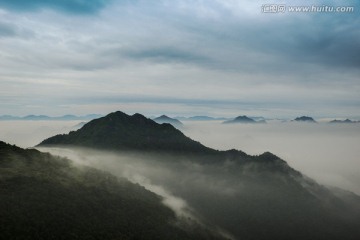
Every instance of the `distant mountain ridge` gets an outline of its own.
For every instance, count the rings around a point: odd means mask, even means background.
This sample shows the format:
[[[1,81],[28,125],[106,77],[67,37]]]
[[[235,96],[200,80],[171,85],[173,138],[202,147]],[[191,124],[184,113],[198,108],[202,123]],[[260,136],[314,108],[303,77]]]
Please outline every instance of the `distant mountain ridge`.
[[[355,123],[359,123],[359,121],[353,121],[349,119],[342,120],[338,120],[336,119],[329,122],[330,123],[336,123],[334,124],[339,123],[343,123],[348,124]]]
[[[15,116],[9,115],[4,115],[0,116],[0,120],[30,120],[34,121],[47,120],[60,120],[64,121],[69,120],[90,120],[101,117],[103,115],[97,114],[90,114],[82,116],[78,116],[72,115],[68,114],[70,115],[65,115],[61,116],[53,117],[45,115],[29,115],[22,117]]]
[[[302,117],[298,117],[293,120],[293,121],[300,122],[306,122],[313,123],[317,123],[312,117],[306,116],[300,116]]]
[[[227,120],[227,118],[223,117],[217,117],[201,116],[194,116],[186,118],[186,120],[197,121],[212,121],[223,120]]]
[[[254,119],[249,117],[245,115],[241,116],[239,116],[231,120],[225,121],[222,123],[227,124],[233,124],[240,123],[249,124],[262,123],[266,123],[266,122],[263,118],[259,118],[258,117],[259,121],[254,120]]]

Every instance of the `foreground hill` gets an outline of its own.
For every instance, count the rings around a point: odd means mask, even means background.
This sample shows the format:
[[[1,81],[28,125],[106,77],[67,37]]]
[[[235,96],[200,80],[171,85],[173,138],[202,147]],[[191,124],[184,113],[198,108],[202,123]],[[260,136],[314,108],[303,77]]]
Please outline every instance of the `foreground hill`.
[[[120,169],[129,164],[136,164],[130,169],[140,170],[134,173],[144,175],[154,183],[164,187],[176,195],[184,199],[199,216],[206,221],[228,231],[236,239],[260,240],[271,239],[360,239],[360,199],[356,195],[339,191],[333,192],[291,168],[287,163],[271,153],[267,153],[257,156],[250,156],[238,150],[218,151],[206,147],[184,136],[181,132],[169,125],[165,124],[160,125],[138,114],[130,116],[120,112],[115,112],[87,124],[81,129],[66,135],[60,135],[47,139],[39,145],[44,146],[87,147],[94,149],[106,149],[117,150],[117,154],[121,154],[121,150],[132,150],[138,153],[128,156],[132,162],[121,165],[121,158],[119,158]],[[110,172],[117,167],[116,162],[112,161],[107,167]],[[105,159],[100,165],[106,166]],[[145,169],[154,169],[152,173]]]
[[[146,190],[142,187],[131,183],[125,179],[119,179],[107,173],[87,167],[78,168],[68,160],[42,153],[36,150],[26,150],[0,142],[0,225],[1,239],[143,239],[197,239],[221,239],[213,234],[195,224],[190,227],[175,218],[174,213],[169,209],[162,205],[160,197]]]

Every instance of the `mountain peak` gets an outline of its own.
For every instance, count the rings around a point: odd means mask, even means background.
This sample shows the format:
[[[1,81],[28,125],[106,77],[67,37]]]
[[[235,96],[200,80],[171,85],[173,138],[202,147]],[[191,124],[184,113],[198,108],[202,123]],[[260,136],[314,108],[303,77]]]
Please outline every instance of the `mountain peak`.
[[[185,153],[204,152],[214,151],[187,137],[180,131],[169,124],[159,124],[152,120],[138,113],[131,116],[119,111],[108,114],[107,116],[93,120],[86,124],[80,129],[67,134],[59,135],[49,138],[40,143],[39,146],[54,145],[70,145],[86,147],[92,147],[104,149],[120,150],[155,151],[181,152]]]
[[[250,118],[245,115],[241,115],[243,116],[239,116],[233,119],[234,120],[229,120],[222,123],[228,124],[229,123],[256,123],[256,121],[254,119]]]
[[[182,126],[183,125],[182,122],[181,122],[177,119],[171,118],[165,115],[160,115],[162,116],[152,119],[156,122],[160,124],[167,123],[173,125],[173,126],[178,128]]]
[[[316,123],[316,122],[312,117],[306,116],[300,116],[302,117],[298,117],[294,119],[294,121],[303,122],[309,122]]]

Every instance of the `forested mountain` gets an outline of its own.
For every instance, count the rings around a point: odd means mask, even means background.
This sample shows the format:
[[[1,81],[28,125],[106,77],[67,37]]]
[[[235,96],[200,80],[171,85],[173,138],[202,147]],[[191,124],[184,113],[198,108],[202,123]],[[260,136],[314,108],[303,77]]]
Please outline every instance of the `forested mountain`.
[[[125,179],[119,179],[108,173],[88,167],[77,167],[71,161],[32,149],[26,150],[0,142],[0,239],[62,239],[66,240],[77,239],[177,239],[181,240],[186,239],[222,239],[219,235],[206,230],[195,222],[188,220],[177,219],[172,211],[161,203],[162,199],[154,193],[148,191],[139,185],[131,183]]]
[[[310,179],[290,167],[287,163],[276,156],[268,152],[258,156],[250,156],[238,150],[218,151],[206,147],[186,137],[179,131],[167,124],[158,124],[138,114],[130,116],[120,112],[116,112],[92,121],[79,130],[66,135],[59,135],[43,141],[39,146],[88,147],[94,149],[108,149],[115,150],[118,154],[127,153],[131,150],[138,154],[130,156],[132,164],[140,161],[142,165],[141,169],[155,168],[154,173],[141,172],[155,184],[163,186],[177,196],[183,198],[198,215],[208,223],[218,226],[233,235],[235,239],[302,239],[360,239],[360,198],[354,194],[342,192],[334,192]],[[117,165],[113,160],[107,170],[112,171]]]

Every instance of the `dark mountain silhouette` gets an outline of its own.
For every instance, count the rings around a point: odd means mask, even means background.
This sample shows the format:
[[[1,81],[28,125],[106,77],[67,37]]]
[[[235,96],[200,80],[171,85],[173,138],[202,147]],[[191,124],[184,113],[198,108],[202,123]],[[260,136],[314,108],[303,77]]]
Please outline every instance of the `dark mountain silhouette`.
[[[293,120],[293,121],[302,122],[307,122],[316,123],[316,122],[312,117],[304,116],[300,116],[302,117],[298,117]]]
[[[255,120],[244,115],[245,116],[239,116],[232,120],[225,121],[222,123],[226,124],[241,123],[258,123]]]
[[[122,112],[118,111],[101,118],[93,120],[85,124],[81,129],[65,134],[58,135],[47,139],[40,143],[39,146],[60,145],[69,145],[87,147],[91,147],[99,149],[126,150],[159,151],[190,153],[211,153],[215,151],[187,137],[180,131],[175,128],[169,123],[159,124],[147,118],[140,114],[135,114],[130,116]]]
[[[159,117],[153,119],[154,121],[160,124],[167,123],[173,125],[175,127],[179,128],[183,126],[182,122],[176,119],[168,117],[169,116],[163,115]]]
[[[78,168],[69,160],[43,153],[33,149],[27,150],[12,146],[0,141],[0,225],[1,239],[140,239],[161,239],[165,240],[174,239],[180,240],[185,239],[191,240],[204,239],[223,239],[219,234],[215,234],[194,222],[177,219],[172,211],[163,205],[160,197],[125,179],[120,179],[101,171],[86,167]]]

